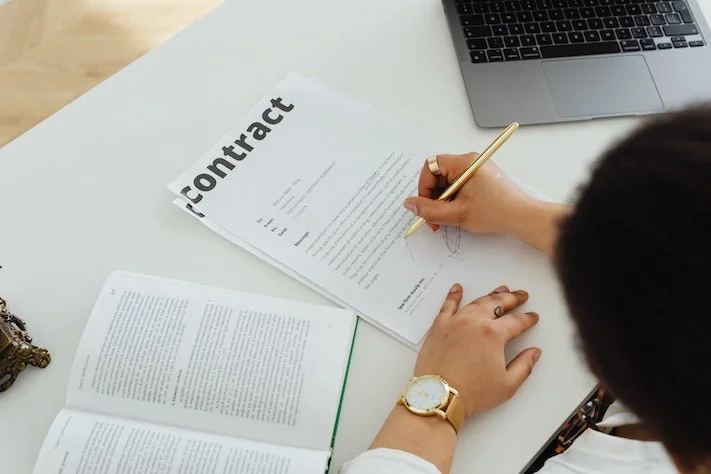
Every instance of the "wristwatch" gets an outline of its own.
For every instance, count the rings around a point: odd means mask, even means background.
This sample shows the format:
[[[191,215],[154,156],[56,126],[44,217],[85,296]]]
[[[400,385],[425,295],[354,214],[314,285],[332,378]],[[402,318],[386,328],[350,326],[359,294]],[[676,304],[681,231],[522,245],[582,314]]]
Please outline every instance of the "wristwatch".
[[[457,390],[451,387],[442,377],[434,375],[424,375],[412,378],[398,400],[397,405],[403,405],[412,413],[419,416],[431,416],[435,415],[450,422],[457,434],[465,420],[465,410],[459,398]]]

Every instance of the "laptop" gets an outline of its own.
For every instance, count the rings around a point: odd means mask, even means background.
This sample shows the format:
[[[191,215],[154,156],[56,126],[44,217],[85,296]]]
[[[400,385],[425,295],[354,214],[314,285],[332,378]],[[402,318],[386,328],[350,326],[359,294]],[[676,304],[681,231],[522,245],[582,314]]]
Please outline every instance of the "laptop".
[[[655,0],[442,0],[475,121],[481,127],[502,127],[514,121],[524,124],[551,123],[614,116],[653,114],[675,109],[697,102],[711,99],[711,32],[696,0],[659,1]]]

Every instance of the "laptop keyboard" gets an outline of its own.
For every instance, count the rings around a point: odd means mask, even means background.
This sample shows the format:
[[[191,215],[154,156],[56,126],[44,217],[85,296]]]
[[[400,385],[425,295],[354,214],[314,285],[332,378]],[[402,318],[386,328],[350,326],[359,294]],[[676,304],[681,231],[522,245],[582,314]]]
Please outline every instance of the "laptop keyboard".
[[[481,0],[456,0],[456,6],[473,63],[479,63],[567,57],[700,47],[705,45],[687,1],[627,0],[511,0],[503,1]]]

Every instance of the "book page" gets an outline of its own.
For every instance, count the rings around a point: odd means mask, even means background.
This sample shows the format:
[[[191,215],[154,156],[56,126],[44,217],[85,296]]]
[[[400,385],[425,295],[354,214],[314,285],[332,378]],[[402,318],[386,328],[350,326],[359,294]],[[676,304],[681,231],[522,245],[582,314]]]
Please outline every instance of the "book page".
[[[242,474],[249,473],[272,474],[284,474],[321,473],[325,471],[329,457],[329,452],[281,446],[190,431],[80,411],[65,409],[58,414],[45,440],[33,472],[37,474],[134,474],[141,473],[164,474]]]
[[[413,345],[419,343],[429,328],[449,287],[457,280],[477,297],[503,283],[534,290],[541,285],[540,278],[527,272],[529,261],[544,262],[533,250],[519,242],[496,236],[474,236],[456,227],[445,227],[435,234],[425,228],[407,240],[402,236],[415,218],[401,206],[404,198],[416,194],[417,181],[425,158],[444,149],[364,105],[339,96],[306,79],[291,76],[282,82],[218,143],[169,186],[192,210],[229,234],[289,268],[362,315]]]
[[[267,442],[316,449],[329,449],[352,342],[356,318],[350,311],[247,294],[126,273],[114,273],[106,282],[82,337],[70,376],[67,406],[115,416]]]

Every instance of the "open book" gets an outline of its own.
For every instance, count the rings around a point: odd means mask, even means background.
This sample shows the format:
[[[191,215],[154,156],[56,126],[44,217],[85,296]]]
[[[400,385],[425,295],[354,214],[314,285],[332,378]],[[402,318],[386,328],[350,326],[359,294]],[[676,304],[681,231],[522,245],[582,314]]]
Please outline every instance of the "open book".
[[[270,298],[123,272],[112,273],[104,286],[85,329],[72,367],[67,396],[67,407],[58,414],[46,438],[34,470],[35,474],[134,473],[244,473],[293,474],[324,472],[328,467],[357,321],[352,311]]]

